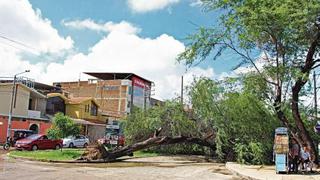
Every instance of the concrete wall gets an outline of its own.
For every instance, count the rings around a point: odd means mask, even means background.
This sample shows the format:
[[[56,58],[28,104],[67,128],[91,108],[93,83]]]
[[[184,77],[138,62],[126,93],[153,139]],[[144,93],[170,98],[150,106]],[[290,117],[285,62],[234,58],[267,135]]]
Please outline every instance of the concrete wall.
[[[102,138],[105,136],[106,130],[106,126],[100,126],[92,125],[88,125],[88,133],[87,137],[88,136],[90,140],[90,142],[95,142],[97,139]]]
[[[15,108],[13,108],[13,115],[22,116],[27,116],[28,114],[28,109],[30,94],[30,92],[26,89],[19,85],[18,84],[16,100],[15,104]],[[0,114],[9,114],[10,105],[11,99],[12,88],[12,84],[7,84],[9,85],[1,85],[0,88]]]
[[[46,111],[46,105],[47,99],[43,98],[38,98],[37,100],[38,102],[37,103],[36,110],[41,112],[41,115],[44,116]]]

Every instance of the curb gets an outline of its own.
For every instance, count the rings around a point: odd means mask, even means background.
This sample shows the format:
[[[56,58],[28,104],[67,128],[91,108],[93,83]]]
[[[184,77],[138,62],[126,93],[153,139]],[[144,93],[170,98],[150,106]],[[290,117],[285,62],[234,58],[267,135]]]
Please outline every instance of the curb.
[[[68,163],[70,164],[75,163],[73,164],[78,163],[88,164],[95,163],[109,163],[123,161],[124,159],[107,160],[93,160],[89,161],[85,160],[51,160],[41,159],[37,159],[25,157],[13,155],[10,155],[10,153],[6,153],[7,157],[15,159],[25,160],[32,161],[42,162],[51,163]]]
[[[241,177],[242,178],[246,180],[261,180],[254,177],[247,175],[238,171],[231,167],[230,167],[233,162],[226,162],[225,167],[234,174]]]
[[[65,161],[54,160],[38,159],[31,158],[19,156],[14,155],[10,155],[10,153],[6,154],[7,156],[7,157],[15,159],[25,160],[32,161],[44,162],[55,163],[78,163],[77,161],[73,160],[63,160]]]

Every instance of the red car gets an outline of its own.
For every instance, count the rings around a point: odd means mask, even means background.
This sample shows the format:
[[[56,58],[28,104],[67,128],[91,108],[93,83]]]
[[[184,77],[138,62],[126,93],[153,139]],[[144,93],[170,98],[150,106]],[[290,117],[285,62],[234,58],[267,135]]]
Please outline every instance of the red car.
[[[26,138],[16,141],[15,147],[19,150],[29,150],[48,149],[60,149],[62,146],[63,142],[61,139],[55,140],[47,139],[49,138],[45,135],[41,134],[35,134]]]

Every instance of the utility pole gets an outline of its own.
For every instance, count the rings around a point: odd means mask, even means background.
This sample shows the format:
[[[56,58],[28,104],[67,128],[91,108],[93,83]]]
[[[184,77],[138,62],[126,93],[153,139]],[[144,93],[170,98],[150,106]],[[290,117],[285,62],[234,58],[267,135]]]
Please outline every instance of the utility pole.
[[[181,103],[183,106],[183,92],[184,94],[183,87],[183,80],[184,82],[183,77],[182,75],[181,80]]]
[[[313,73],[314,87],[314,107],[315,115],[315,119],[317,119],[317,90],[316,77],[315,70]]]
[[[12,117],[14,100],[16,95],[15,93],[16,89],[16,81],[17,75],[24,74],[22,73],[30,72],[30,70],[26,70],[23,72],[19,73],[15,75],[14,74],[13,84],[11,96],[10,108],[8,118],[7,136],[6,143],[10,143],[11,135],[11,125]]]

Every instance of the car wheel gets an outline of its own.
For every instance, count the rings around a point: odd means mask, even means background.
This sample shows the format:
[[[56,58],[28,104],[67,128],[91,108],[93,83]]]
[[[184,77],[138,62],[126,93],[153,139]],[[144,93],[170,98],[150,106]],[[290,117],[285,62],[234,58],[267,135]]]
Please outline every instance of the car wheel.
[[[38,146],[37,145],[33,145],[32,147],[32,151],[34,151],[38,150]]]
[[[69,145],[69,148],[73,148],[74,146],[73,142],[72,144],[71,142]]]
[[[10,148],[10,144],[9,143],[5,143],[3,146],[4,151],[5,150],[9,150]]]
[[[85,148],[89,145],[86,143],[82,146]]]
[[[55,147],[55,150],[57,150],[61,148],[61,147],[58,143]]]

